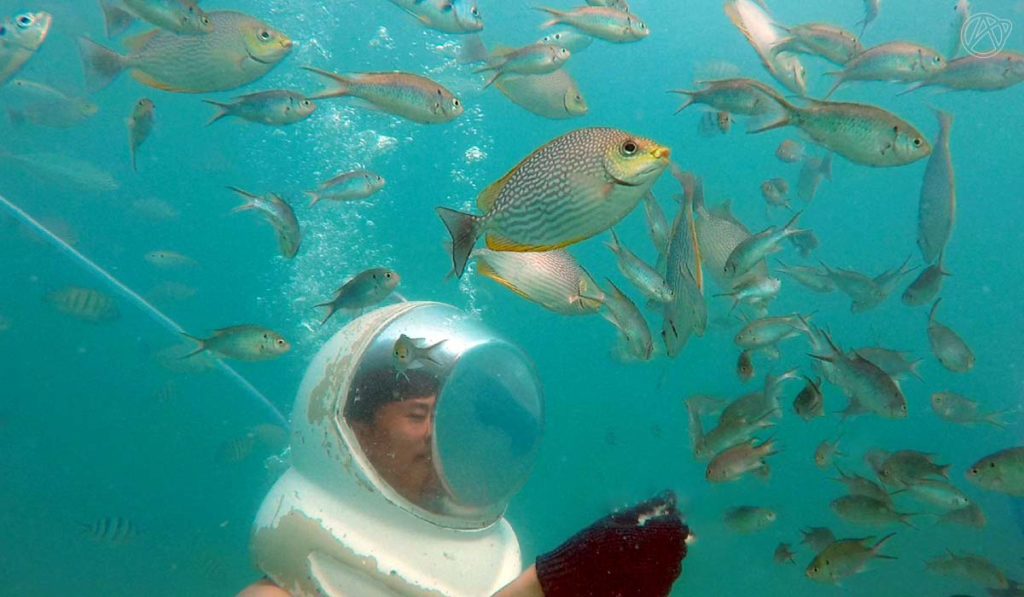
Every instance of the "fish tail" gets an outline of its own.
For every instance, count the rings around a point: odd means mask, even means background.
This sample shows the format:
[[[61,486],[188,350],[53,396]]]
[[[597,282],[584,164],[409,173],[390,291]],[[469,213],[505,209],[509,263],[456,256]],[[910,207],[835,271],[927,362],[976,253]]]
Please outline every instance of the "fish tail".
[[[80,37],[78,41],[84,69],[87,89],[94,93],[99,91],[111,84],[127,66],[127,58],[85,37]]]
[[[182,360],[187,359],[194,356],[207,350],[207,345],[206,341],[200,338],[196,337],[184,332],[181,332],[182,335],[188,339],[195,341],[199,345],[197,349],[179,358]]]
[[[676,111],[675,114],[677,114],[681,112],[691,105],[695,103],[694,95],[697,93],[695,91],[681,90],[669,90],[668,92],[687,96],[687,101],[682,104]]]
[[[436,210],[452,237],[452,256],[455,274],[461,278],[470,254],[481,231],[481,222],[482,218],[443,207],[437,207]]]
[[[336,89],[325,91],[313,96],[309,96],[309,99],[313,100],[342,97],[350,94],[352,79],[323,70],[310,67],[301,67],[304,69],[329,79],[336,84]]]
[[[942,298],[941,297],[936,300],[931,309],[929,313],[929,323],[933,322],[935,314],[941,302]]]
[[[134,15],[128,11],[118,6],[112,4],[107,0],[100,0],[100,4],[104,17],[105,30],[108,38],[112,38],[118,36],[123,33],[133,24],[136,19]]]
[[[134,172],[138,172],[137,165],[137,147],[134,142],[130,144],[130,155],[131,165]]]
[[[831,181],[833,173],[832,168],[833,161],[832,158],[832,154],[828,153],[825,158],[822,159],[819,170],[819,173],[828,180]]]
[[[447,341],[447,339],[443,339],[438,342],[423,349],[422,358],[428,360],[437,365],[442,365],[441,361],[433,354],[440,349]]]
[[[473,35],[468,37],[463,44],[456,61],[462,64],[469,64],[487,61],[490,55],[485,45],[479,35]]]
[[[488,88],[498,80],[504,74],[499,68],[488,80],[484,85],[484,89]],[[480,72],[484,70],[490,70],[491,67],[489,67],[476,72]]]
[[[833,94],[845,81],[842,77],[842,72],[828,72],[827,75],[838,77],[837,81],[821,100],[823,101],[828,100]]]
[[[307,191],[303,193],[311,198],[311,201],[309,205],[311,207],[317,204],[321,200],[322,196],[318,192],[312,191]]]
[[[226,104],[210,100],[205,100],[204,98],[203,102],[210,104],[218,108],[219,110],[206,124],[205,126],[209,126],[227,116],[231,113],[231,108],[230,104]]]
[[[791,110],[797,109],[780,97],[781,98],[775,98],[780,104],[786,112],[779,120],[760,127],[748,130],[746,134],[755,134],[787,126],[791,123]]]
[[[316,305],[314,307],[327,307],[328,311],[324,318],[320,324],[322,326],[332,317],[337,310],[334,300],[329,302]]]
[[[241,196],[245,202],[244,204],[233,209],[231,213],[236,213],[251,210],[256,208],[255,200],[259,197],[239,188],[229,185],[225,187]]]
[[[541,25],[541,28],[548,28],[564,22],[565,13],[548,7],[535,7],[535,9],[552,15],[553,18],[547,21]]]

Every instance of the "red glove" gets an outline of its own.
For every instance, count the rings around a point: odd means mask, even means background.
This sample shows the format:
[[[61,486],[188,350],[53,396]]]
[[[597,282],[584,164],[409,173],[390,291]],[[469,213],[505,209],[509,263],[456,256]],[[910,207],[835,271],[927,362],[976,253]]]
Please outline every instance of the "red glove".
[[[674,493],[667,491],[659,496],[626,510],[609,515],[578,533],[556,549],[536,558],[536,571],[545,597],[647,597],[668,595],[681,570],[682,559],[686,556],[689,529],[681,520]]]

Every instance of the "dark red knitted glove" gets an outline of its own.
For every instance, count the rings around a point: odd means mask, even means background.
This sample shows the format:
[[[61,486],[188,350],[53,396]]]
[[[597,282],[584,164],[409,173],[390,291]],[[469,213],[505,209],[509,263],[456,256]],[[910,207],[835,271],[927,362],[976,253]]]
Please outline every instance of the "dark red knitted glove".
[[[681,520],[674,493],[667,492],[629,509],[608,515],[577,534],[556,549],[536,558],[536,571],[545,597],[648,597],[668,595],[681,570],[682,560],[686,555],[689,529]]]

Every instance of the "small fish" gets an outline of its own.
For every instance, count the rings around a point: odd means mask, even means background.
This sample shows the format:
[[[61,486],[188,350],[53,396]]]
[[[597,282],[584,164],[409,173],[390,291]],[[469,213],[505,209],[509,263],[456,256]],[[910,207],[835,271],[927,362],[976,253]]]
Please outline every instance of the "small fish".
[[[844,520],[855,525],[882,527],[900,523],[912,526],[908,518],[914,514],[901,512],[894,509],[890,501],[883,501],[863,495],[853,495],[842,497],[832,501],[830,505],[833,511]]]
[[[830,545],[834,543],[836,539],[832,531],[827,528],[821,527],[809,527],[811,528],[801,530],[803,537],[800,544],[806,544],[813,552],[818,553],[822,552]]]
[[[1005,51],[991,55],[981,56],[970,55],[948,62],[946,68],[932,74],[928,79],[902,92],[907,93],[926,86],[939,86],[954,90],[995,91],[1008,88],[1024,81],[1024,55],[1015,52]]]
[[[853,351],[859,356],[873,363],[887,374],[895,378],[905,377],[909,375],[921,380],[921,375],[917,370],[923,361],[914,357],[911,353],[879,347],[865,347]]]
[[[589,273],[565,249],[543,252],[502,252],[482,248],[473,250],[472,256],[476,259],[478,273],[508,288],[520,296],[556,313],[567,315],[583,315],[597,312],[602,305],[604,294]]]
[[[983,528],[987,525],[987,519],[982,509],[976,504],[973,503],[963,508],[950,511],[940,516],[939,520],[944,524],[950,525],[961,526],[978,529]]]
[[[931,404],[934,412],[943,419],[951,423],[963,425],[989,424],[1001,429],[1006,427],[1000,417],[1005,413],[1001,412],[983,413],[980,409],[978,403],[953,392],[937,392],[932,395]]]
[[[727,16],[733,24],[744,36],[761,59],[762,63],[772,76],[795,94],[805,96],[807,92],[806,69],[795,54],[789,52],[773,53],[773,48],[783,41],[782,30],[769,14],[764,6],[759,6],[750,0],[728,0],[724,7]]]
[[[204,35],[212,32],[214,28],[213,23],[197,4],[197,0],[122,0],[125,9],[106,0],[99,0],[103,11],[108,37],[115,37],[130,27],[138,17],[159,28],[181,35]]]
[[[399,72],[381,73],[358,73],[344,76],[309,67],[302,68],[329,79],[334,83],[334,87],[311,97],[314,100],[342,97],[356,97],[380,111],[423,124],[443,124],[451,121],[464,114],[464,105],[454,94],[438,83],[420,75]]]
[[[876,167],[892,167],[905,165],[927,157],[931,152],[931,145],[914,126],[891,113],[874,106],[863,104],[817,101],[812,101],[808,108],[800,108],[780,97],[775,98],[786,114],[776,122],[752,131],[756,133],[791,125],[800,128],[815,142],[855,163]]]
[[[919,82],[927,79],[931,75],[944,69],[946,65],[945,59],[936,51],[920,45],[903,42],[890,42],[869,49],[861,53],[845,64],[844,71],[828,73],[838,79],[831,90],[824,96],[826,100],[841,86],[848,81],[884,81]]]
[[[151,100],[143,98],[136,103],[132,114],[127,121],[129,133],[131,162],[133,170],[137,171],[137,164],[136,160],[138,148],[148,139],[153,129],[155,121],[155,105]]]
[[[766,459],[778,453],[775,449],[775,442],[770,440],[757,445],[754,439],[731,447],[715,455],[709,463],[706,469],[706,479],[712,483],[719,483],[732,482],[738,480],[747,473],[753,473],[763,477],[771,472]]]
[[[888,455],[883,460],[878,471],[879,479],[887,485],[903,489],[919,480],[929,478],[941,478],[948,479],[950,466],[936,463],[933,459],[933,455],[911,450],[901,450]]]
[[[74,96],[44,84],[23,79],[13,79],[3,89],[2,96],[12,123],[27,121],[37,125],[52,128],[71,128],[83,123],[97,114],[100,108],[94,103],[84,98]]]
[[[78,523],[83,533],[93,541],[115,545],[123,545],[131,542],[139,536],[139,529],[132,520],[117,516],[100,518],[90,523]]]
[[[677,114],[693,104],[704,104],[719,112],[752,116],[760,115],[778,110],[778,106],[775,98],[778,94],[770,87],[756,80],[743,78],[731,78],[718,80],[702,81],[703,88],[695,91],[681,90],[674,90],[670,92],[686,96],[687,100],[676,112]]]
[[[594,39],[590,36],[573,29],[566,29],[550,33],[541,38],[537,43],[541,43],[554,45],[565,48],[574,54],[578,53],[590,46]]]
[[[160,303],[181,302],[189,300],[195,297],[197,290],[193,287],[178,282],[168,281],[164,281],[156,285],[147,293],[146,297],[151,301]]]
[[[805,287],[815,292],[822,293],[827,293],[832,292],[836,289],[836,285],[827,272],[814,267],[800,266],[789,266],[779,261],[780,267],[778,271],[791,277]]]
[[[119,182],[108,172],[93,163],[62,153],[11,154],[0,149],[0,159],[9,161],[43,181],[59,184],[61,188],[70,188],[75,191],[92,193],[111,192],[120,188]]]
[[[255,436],[251,433],[246,433],[245,435],[225,441],[218,446],[215,457],[218,462],[228,464],[237,464],[247,460],[252,454],[256,445],[256,441]]]
[[[441,356],[438,354],[447,340],[443,339],[433,344],[427,345],[427,341],[422,338],[412,338],[402,333],[395,343],[392,351],[394,367],[397,375],[404,375],[407,370],[418,367],[433,366],[442,366]]]
[[[937,298],[941,291],[944,278],[952,274],[944,270],[943,258],[941,253],[939,261],[925,268],[922,272],[906,289],[902,295],[901,299],[903,303],[909,306],[918,306],[930,303]]]
[[[53,21],[52,15],[46,12],[25,12],[6,19],[0,23],[0,87],[4,86],[34,55],[46,39]]]
[[[908,486],[906,490],[907,494],[943,512],[947,512],[968,507],[971,503],[970,499],[960,490],[946,481],[931,479],[918,479]]]
[[[644,198],[644,208],[650,236],[659,254],[663,254],[667,256],[672,230],[666,218],[665,214],[654,195],[650,193]]]
[[[751,350],[743,350],[740,354],[737,361],[736,369],[737,375],[741,381],[745,383],[753,379],[756,373],[751,354]]]
[[[979,460],[968,469],[967,474],[968,481],[986,490],[1024,498],[1024,447],[1014,447],[994,453]]]
[[[811,378],[804,376],[806,383],[804,387],[798,394],[794,400],[793,404],[793,408],[797,415],[806,422],[824,416],[824,399],[821,387],[821,379],[813,380]],[[817,463],[817,453],[815,459]]]
[[[579,242],[608,229],[633,210],[668,165],[670,150],[646,139],[635,137],[623,131],[604,128],[588,128],[573,131],[546,144],[481,193],[476,203],[485,215],[477,216],[443,208],[436,209],[453,238],[452,255],[456,276],[461,277],[472,248],[479,236],[486,234],[488,248],[500,251],[547,251]]]
[[[751,278],[735,287],[732,293],[721,293],[715,296],[730,296],[733,300],[733,307],[743,303],[753,306],[766,308],[778,295],[781,289],[781,281],[776,278],[768,277],[764,278]]]
[[[845,65],[864,51],[862,44],[856,35],[840,27],[834,25],[821,23],[812,23],[784,28],[790,36],[772,47],[773,55],[785,51],[811,54],[819,56],[840,66]]]
[[[485,26],[476,0],[391,0],[395,4],[415,18],[425,27],[446,33],[461,34],[470,34],[480,32]]]
[[[775,550],[773,558],[776,564],[783,564],[790,563],[795,564],[795,553],[790,548],[789,544],[785,543],[780,543]]]
[[[954,16],[950,24],[948,36],[949,42],[945,56],[950,60],[955,58],[965,50],[962,42],[963,30],[968,20],[970,20],[971,12],[969,0],[958,0],[954,8]]]
[[[86,75],[87,87],[91,92],[99,91],[112,83],[124,70],[130,70],[137,81],[150,87],[176,93],[202,93],[231,90],[255,81],[269,72],[289,54],[293,44],[287,36],[259,20],[231,10],[206,13],[215,29],[206,35],[181,35],[159,29],[125,40],[131,54],[121,55],[85,38],[78,38]]]
[[[768,317],[752,321],[748,324],[735,336],[734,340],[737,345],[744,348],[762,348],[796,336],[800,334],[808,334],[809,330],[806,319],[797,314],[781,317]]]
[[[749,230],[735,216],[731,210],[731,205],[728,201],[715,208],[709,208],[705,205],[702,185],[695,185],[693,197],[693,212],[700,217],[695,220],[695,236],[697,240],[702,264],[701,270],[710,274],[720,288],[726,292],[731,291],[738,285],[751,278],[768,276],[767,264],[763,262],[757,264],[746,275],[736,278],[727,275],[725,271],[726,261],[736,247],[751,236]]]
[[[927,263],[933,263],[942,255],[951,235],[955,223],[956,203],[956,186],[950,148],[950,136],[953,119],[951,115],[941,112],[937,112],[940,125],[940,132],[935,142],[935,148],[927,164],[921,188],[918,211],[918,233],[917,243],[923,257]]]
[[[777,519],[777,515],[772,509],[750,506],[740,506],[727,509],[724,516],[725,525],[738,534],[751,534],[764,530],[773,524]]]
[[[120,316],[120,311],[116,302],[113,298],[98,290],[73,286],[68,286],[47,295],[47,300],[60,312],[90,323],[102,323],[117,320]]]
[[[785,179],[779,178],[773,178],[763,182],[760,187],[762,196],[769,205],[779,207],[789,208],[787,196],[789,189],[789,184]]]
[[[803,230],[789,236],[789,241],[799,252],[802,258],[810,258],[812,253],[820,246],[820,242],[816,234],[811,230]]]
[[[813,157],[809,157],[805,159],[798,176],[797,191],[797,197],[803,201],[808,202],[812,201],[815,197],[821,184],[825,180],[832,181],[832,154],[827,154],[824,158]]]
[[[264,218],[275,230],[281,255],[288,260],[297,256],[302,240],[301,230],[293,209],[288,202],[278,195],[273,193],[268,193],[264,195],[255,195],[234,187],[227,187],[243,198],[245,203],[233,209],[231,213],[236,213],[255,210],[261,214]]]
[[[665,261],[666,280],[672,292],[672,300],[664,305],[661,335],[669,359],[679,355],[692,335],[703,336],[708,325],[708,308],[704,293],[704,278],[703,257],[699,243],[693,205],[699,200],[703,205],[703,186],[699,178],[682,176],[673,165],[673,175],[685,181],[683,201],[670,229]]]
[[[183,333],[185,337],[195,341],[199,344],[198,348],[181,358],[188,358],[207,351],[224,358],[246,361],[260,361],[276,359],[291,350],[291,345],[285,338],[273,331],[265,328],[253,325],[239,325],[216,330],[211,337],[203,339]]]
[[[607,307],[608,315],[604,318],[614,325],[619,332],[619,343],[620,355],[630,360],[649,361],[653,353],[653,342],[651,333],[646,321],[633,301],[626,295],[610,280],[606,279],[611,291],[606,293],[602,303]]]
[[[174,207],[169,203],[161,199],[154,197],[144,197],[144,198],[133,200],[131,204],[131,210],[137,215],[144,218],[155,221],[167,221],[179,219],[180,214],[179,210]]]
[[[823,440],[815,450],[814,459],[816,466],[821,470],[826,470],[831,468],[835,457],[844,455],[839,448],[839,438],[834,441]]]
[[[701,136],[709,138],[717,136],[721,134],[728,134],[732,127],[734,120],[732,115],[727,112],[709,112],[704,112],[698,124],[698,131]]]
[[[586,3],[591,6],[608,7],[617,9],[628,13],[630,10],[629,4],[627,0],[586,0]]]
[[[879,553],[884,546],[895,534],[885,536],[872,547],[868,547],[867,542],[872,538],[852,539],[842,539],[834,542],[816,555],[805,571],[807,577],[817,582],[837,584],[845,578],[864,571],[868,563],[873,559],[896,559]]]
[[[803,231],[794,227],[803,212],[797,212],[784,227],[770,227],[746,239],[737,246],[728,257],[724,266],[726,274],[734,277],[744,274],[768,256],[781,250],[779,244],[782,240]]]
[[[958,577],[989,589],[1007,589],[1011,585],[1005,573],[987,559],[977,555],[965,553],[957,554],[948,550],[946,557],[932,559],[926,562],[926,570],[942,576],[949,576]]]
[[[320,307],[327,307],[328,311],[321,325],[331,318],[336,311],[360,311],[384,301],[397,287],[401,279],[398,273],[392,270],[384,268],[372,268],[358,274],[349,280],[337,290],[333,300],[315,306]]]
[[[776,150],[775,154],[778,159],[785,163],[796,163],[802,161],[807,158],[806,149],[804,145],[795,141],[786,139],[782,142]]]
[[[489,87],[502,77],[508,74],[529,75],[537,75],[550,73],[561,68],[563,64],[571,58],[571,52],[563,47],[550,44],[534,44],[518,49],[496,52],[487,59],[488,65],[474,72],[496,71],[485,84],[485,88]]]
[[[383,189],[386,184],[386,180],[378,174],[362,169],[341,174],[321,184],[317,190],[306,192],[311,198],[310,207],[322,200],[343,201],[352,201],[366,199]]]
[[[929,314],[928,335],[933,353],[939,361],[947,370],[957,373],[965,373],[974,368],[976,358],[970,348],[962,338],[950,328],[939,322],[934,318],[942,299],[940,298],[934,304]]]
[[[207,122],[208,126],[228,116],[234,116],[252,122],[273,126],[284,126],[296,123],[306,119],[316,110],[317,106],[313,101],[298,93],[285,90],[274,90],[238,96],[232,103],[223,103],[210,100],[202,100],[207,103],[215,106],[220,110]]]
[[[852,358],[841,351],[834,343],[828,334],[824,335],[832,354],[828,356],[811,354],[812,358],[832,364],[831,381],[840,387],[849,399],[849,405],[844,412],[844,416],[852,416],[870,412],[887,419],[902,419],[908,416],[907,400],[899,386],[891,377],[871,362],[854,353]]]
[[[187,268],[195,267],[199,264],[192,258],[177,252],[168,250],[155,250],[145,254],[144,259],[152,265],[163,268]]]
[[[635,42],[645,38],[650,34],[647,25],[637,16],[614,8],[589,6],[577,8],[571,11],[561,11],[540,6],[536,9],[547,13],[554,17],[540,26],[546,28],[560,24],[565,24],[593,37],[615,43]]]
[[[696,414],[710,416],[721,412],[727,404],[727,401],[721,398],[704,395],[694,395],[688,397],[685,401],[687,408],[693,410]]]
[[[840,478],[835,480],[844,484],[847,488],[848,494],[865,496],[884,503],[892,505],[892,498],[888,491],[877,483],[859,475],[848,475],[836,465],[836,470],[840,473]]]
[[[588,113],[589,107],[575,79],[563,68],[551,73],[540,75],[501,77],[494,86],[506,97],[514,103],[535,114],[550,119],[565,119],[581,117]]]
[[[880,7],[882,0],[863,0],[864,5],[865,15],[863,19],[856,24],[862,25],[861,35],[862,37],[869,24],[878,18],[880,11]]]
[[[611,231],[612,241],[606,245],[616,255],[618,268],[622,274],[634,284],[646,298],[662,303],[670,302],[673,298],[672,290],[662,276],[621,243],[613,228]]]

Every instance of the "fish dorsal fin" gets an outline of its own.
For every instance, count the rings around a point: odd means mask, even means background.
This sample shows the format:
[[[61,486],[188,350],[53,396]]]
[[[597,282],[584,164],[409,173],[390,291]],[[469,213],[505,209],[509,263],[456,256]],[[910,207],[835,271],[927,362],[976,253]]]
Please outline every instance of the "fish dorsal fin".
[[[477,201],[478,209],[485,213],[489,213],[493,208],[497,198],[515,170],[512,170],[504,176],[493,183],[479,194]]]
[[[124,46],[132,53],[138,53],[142,51],[151,40],[161,33],[161,29],[155,29],[155,30],[126,38],[123,42]]]

